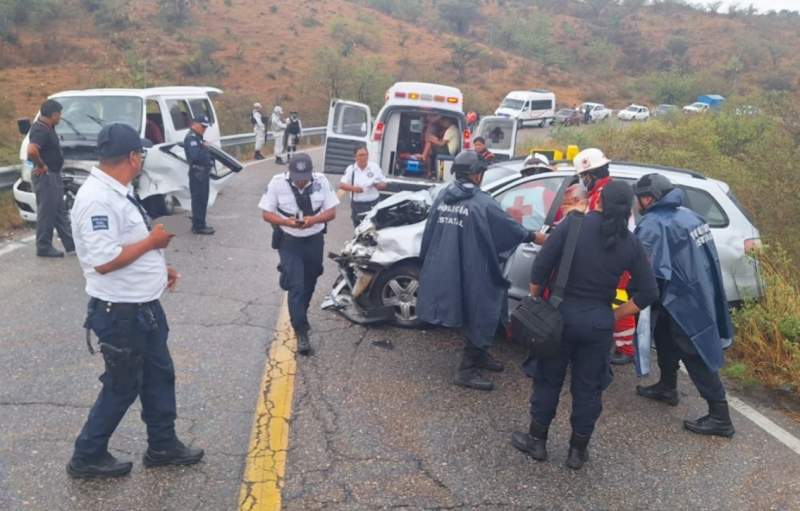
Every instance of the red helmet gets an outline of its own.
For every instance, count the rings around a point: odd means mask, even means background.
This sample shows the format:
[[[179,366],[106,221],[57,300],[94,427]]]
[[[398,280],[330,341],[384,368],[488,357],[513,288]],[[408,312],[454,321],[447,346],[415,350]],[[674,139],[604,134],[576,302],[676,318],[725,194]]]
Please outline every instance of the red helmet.
[[[472,111],[470,111],[466,116],[466,118],[467,122],[471,124],[476,122],[478,117],[476,112]]]

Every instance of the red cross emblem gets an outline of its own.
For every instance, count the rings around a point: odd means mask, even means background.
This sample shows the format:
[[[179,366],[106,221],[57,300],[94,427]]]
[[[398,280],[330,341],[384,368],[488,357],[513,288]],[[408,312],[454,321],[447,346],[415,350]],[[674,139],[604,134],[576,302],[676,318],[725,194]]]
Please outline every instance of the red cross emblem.
[[[507,213],[516,221],[521,224],[523,222],[523,218],[533,214],[533,206],[524,202],[524,195],[518,195],[515,199],[513,204],[507,209]]]

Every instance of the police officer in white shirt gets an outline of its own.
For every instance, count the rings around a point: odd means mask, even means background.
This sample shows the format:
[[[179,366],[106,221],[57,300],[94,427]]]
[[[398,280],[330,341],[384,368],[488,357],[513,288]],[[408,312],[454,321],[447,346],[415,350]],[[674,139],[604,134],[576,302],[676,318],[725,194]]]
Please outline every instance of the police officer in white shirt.
[[[178,440],[175,431],[176,408],[173,363],[167,346],[168,326],[159,298],[166,288],[173,289],[178,278],[177,272],[166,265],[164,251],[173,236],[160,224],[153,226],[144,209],[135,197],[131,183],[140,171],[145,157],[144,144],[135,130],[124,123],[104,126],[97,137],[99,162],[77,194],[71,214],[77,256],[86,280],[86,292],[90,297],[88,314],[85,325],[90,352],[94,353],[89,337],[89,328],[96,333],[106,369],[100,379],[103,386],[75,443],[73,455],[67,466],[68,475],[78,478],[117,477],[130,473],[133,463],[119,461],[107,451],[109,439],[131,404],[139,397],[142,405],[141,417],[147,426],[148,448],[143,459],[145,466],[194,464],[203,457],[203,450],[187,447]]]
[[[314,173],[311,157],[304,153],[296,153],[289,163],[289,171],[273,177],[259,203],[263,219],[274,226],[272,247],[279,251],[280,263],[278,267],[281,288],[288,292],[288,305],[291,323],[298,339],[298,353],[305,355],[311,354],[307,313],[317,280],[323,270],[323,249],[326,224],[335,218],[335,207],[340,203],[327,179],[322,174]]]
[[[369,161],[369,154],[366,146],[358,146],[354,152],[355,162],[347,168],[339,184],[339,188],[344,191],[351,192],[351,217],[354,228],[360,223],[366,213],[380,201],[380,191],[385,190],[387,186],[383,172],[377,164]]]

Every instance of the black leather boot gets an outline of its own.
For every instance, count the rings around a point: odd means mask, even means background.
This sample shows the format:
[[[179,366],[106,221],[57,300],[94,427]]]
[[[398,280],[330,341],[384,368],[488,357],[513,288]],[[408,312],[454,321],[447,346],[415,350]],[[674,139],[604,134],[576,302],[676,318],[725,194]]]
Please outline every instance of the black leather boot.
[[[105,454],[95,459],[85,459],[73,457],[66,466],[67,473],[73,478],[83,479],[94,478],[101,478],[120,477],[126,475],[131,471],[133,464],[130,462],[123,462],[118,460],[107,451]]]
[[[677,406],[679,402],[679,396],[676,388],[670,388],[665,384],[660,381],[658,383],[648,386],[637,386],[636,389],[638,395],[657,401],[663,402],[671,406]]]
[[[464,350],[463,357],[455,378],[454,383],[457,385],[478,390],[486,391],[490,391],[494,389],[493,383],[484,377],[481,373],[479,369],[482,351],[468,346]]]
[[[579,470],[589,458],[588,453],[588,444],[591,436],[583,436],[573,432],[570,441],[570,445],[566,464],[570,469]]]
[[[735,430],[731,420],[727,401],[708,401],[709,414],[694,420],[688,420],[684,421],[684,428],[697,434],[719,436],[729,438],[735,434]]]
[[[172,448],[163,450],[155,450],[149,447],[143,457],[143,462],[146,467],[151,467],[169,465],[189,465],[197,463],[204,457],[204,450],[199,448],[186,447],[180,440],[176,440],[175,444]]]
[[[297,332],[297,352],[302,355],[311,355],[313,351],[311,345],[309,336],[308,331],[303,331],[301,332]]]
[[[482,352],[481,356],[478,362],[478,368],[487,370],[493,372],[502,372],[504,369],[504,365],[493,357],[491,355],[487,350],[486,352]]]
[[[535,421],[531,420],[528,433],[516,432],[512,433],[512,445],[519,450],[538,461],[546,461],[548,456],[546,446],[548,435],[548,428],[539,424]]]

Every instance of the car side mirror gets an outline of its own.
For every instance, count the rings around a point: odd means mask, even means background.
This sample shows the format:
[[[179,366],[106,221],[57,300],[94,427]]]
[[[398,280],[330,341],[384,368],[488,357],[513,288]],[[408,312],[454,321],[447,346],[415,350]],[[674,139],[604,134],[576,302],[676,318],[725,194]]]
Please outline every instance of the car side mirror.
[[[31,126],[31,122],[29,118],[21,118],[17,120],[17,124],[19,132],[24,136],[26,136],[30,130]]]

